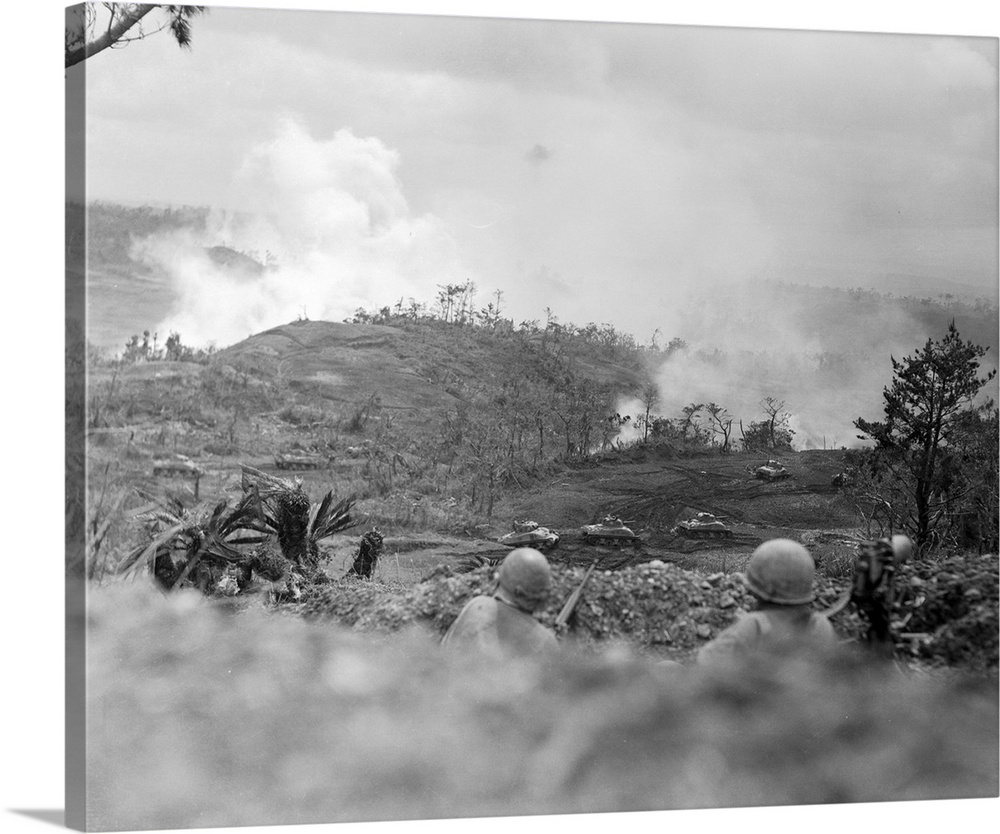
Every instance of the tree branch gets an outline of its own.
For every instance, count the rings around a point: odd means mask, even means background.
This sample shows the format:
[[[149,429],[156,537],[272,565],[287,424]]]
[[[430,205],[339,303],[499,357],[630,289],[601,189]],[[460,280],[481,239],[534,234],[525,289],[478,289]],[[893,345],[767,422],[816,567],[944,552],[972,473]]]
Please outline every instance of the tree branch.
[[[158,6],[152,4],[139,4],[131,11],[124,14],[117,23],[94,41],[85,43],[67,53],[65,66],[68,68],[112,46],[124,36],[127,31],[146,15]]]

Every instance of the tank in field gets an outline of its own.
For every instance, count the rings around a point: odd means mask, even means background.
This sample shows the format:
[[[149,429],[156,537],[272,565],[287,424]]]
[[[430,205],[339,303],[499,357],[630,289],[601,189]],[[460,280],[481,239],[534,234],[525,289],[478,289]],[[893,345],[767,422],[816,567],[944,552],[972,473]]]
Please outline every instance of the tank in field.
[[[626,544],[638,545],[641,541],[640,537],[636,534],[617,516],[610,515],[605,517],[599,522],[594,524],[586,525],[581,528],[581,534],[585,543],[592,544],[601,544],[613,546],[620,546]]]
[[[178,454],[173,459],[162,459],[154,461],[152,471],[154,476],[163,477],[200,478],[205,472],[186,456]]]
[[[756,479],[771,482],[781,480],[790,477],[790,473],[779,461],[771,459],[761,466],[756,469],[754,474]]]
[[[674,534],[693,539],[725,539],[732,538],[733,534],[732,530],[718,517],[713,514],[705,512],[699,512],[692,518],[680,522],[671,530]]]
[[[513,525],[513,531],[499,538],[499,543],[510,547],[531,547],[541,550],[546,550],[557,546],[560,539],[558,532],[546,527],[540,526],[535,521],[515,521]]]
[[[320,469],[325,467],[329,460],[320,455],[301,452],[288,452],[275,454],[275,468],[282,470],[301,470]]]

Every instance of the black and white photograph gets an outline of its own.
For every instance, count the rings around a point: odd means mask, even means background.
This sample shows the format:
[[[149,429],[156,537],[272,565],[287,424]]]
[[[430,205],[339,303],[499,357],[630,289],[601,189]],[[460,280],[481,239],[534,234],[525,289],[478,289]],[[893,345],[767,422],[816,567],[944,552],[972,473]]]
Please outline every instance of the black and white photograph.
[[[330,4],[305,2],[190,6],[92,2],[65,7],[64,177],[54,271],[51,318],[61,343],[52,374],[65,373],[52,440],[65,440],[65,562],[43,533],[60,522],[55,492],[22,485],[17,497],[43,520],[19,525],[35,556],[58,563],[54,588],[11,553],[12,595],[45,596],[65,599],[65,807],[59,813],[11,797],[20,823],[115,831],[370,823],[544,830],[611,825],[689,830],[800,826],[817,832],[900,817],[910,829],[995,809],[1000,787],[998,695],[998,552],[1000,536],[998,38],[991,26],[885,17],[870,25],[763,16],[632,13],[632,6]]]

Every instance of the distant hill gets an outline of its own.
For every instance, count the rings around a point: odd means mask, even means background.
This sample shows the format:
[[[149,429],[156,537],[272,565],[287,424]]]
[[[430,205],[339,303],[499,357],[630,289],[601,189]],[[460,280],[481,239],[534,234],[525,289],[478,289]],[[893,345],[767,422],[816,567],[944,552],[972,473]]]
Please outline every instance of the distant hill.
[[[302,398],[332,404],[359,403],[376,394],[383,408],[410,413],[413,418],[425,422],[430,411],[452,408],[473,396],[476,391],[521,382],[557,388],[553,374],[558,372],[545,361],[556,349],[543,348],[539,337],[498,337],[479,329],[435,322],[397,326],[310,321],[296,321],[262,332],[217,353],[213,362],[255,368],[258,375],[279,378]],[[633,393],[650,379],[635,357],[621,361],[580,344],[560,347],[567,366],[581,379],[618,393]]]
[[[929,279],[923,276],[908,274],[893,273],[879,276],[878,283],[883,292],[889,292],[897,296],[918,295],[925,297],[936,298],[946,294],[968,301],[973,301],[978,298],[986,297],[996,302],[996,292],[989,294],[984,293],[977,287],[971,284],[941,279]]]
[[[936,295],[898,295],[859,288],[848,289],[759,281],[746,288],[693,300],[674,315],[676,331],[660,333],[661,347],[638,345],[633,337],[605,325],[533,325],[523,330],[507,319],[485,325],[474,311],[464,324],[441,321],[426,298],[413,315],[393,314],[389,307],[366,313],[353,324],[313,321],[293,322],[266,330],[220,351],[215,361],[252,367],[256,376],[278,381],[302,401],[345,407],[376,395],[386,410],[426,416],[427,409],[454,409],[479,397],[484,414],[500,407],[526,409],[525,400],[552,406],[559,398],[564,417],[553,417],[540,437],[547,445],[568,432],[565,422],[586,411],[611,413],[628,408],[634,417],[639,393],[651,382],[659,384],[660,398],[652,412],[676,419],[687,404],[717,403],[746,425],[760,417],[759,402],[768,396],[784,401],[797,422],[797,442],[802,449],[853,443],[853,419],[878,416],[882,388],[891,380],[891,357],[901,358],[920,348],[927,338],[940,338],[954,319],[963,338],[987,347],[987,366],[1000,366],[1000,327],[995,299],[967,299],[942,283]],[[155,329],[178,298],[166,277],[131,259],[134,241],[150,234],[185,229],[204,233],[209,222],[209,209],[132,207],[97,202],[87,207],[87,339],[109,353],[120,352],[129,336]],[[220,242],[205,248],[209,257],[244,282],[266,277],[269,269],[254,252],[240,252]],[[67,245],[78,252],[83,240],[84,209],[78,204],[67,204]],[[897,285],[913,291],[906,275],[896,275]]]

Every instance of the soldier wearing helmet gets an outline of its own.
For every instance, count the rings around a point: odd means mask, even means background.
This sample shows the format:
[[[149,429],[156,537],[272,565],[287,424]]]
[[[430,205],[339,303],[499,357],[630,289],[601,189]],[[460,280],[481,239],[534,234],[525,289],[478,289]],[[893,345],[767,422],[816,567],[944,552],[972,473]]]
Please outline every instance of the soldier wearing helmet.
[[[803,545],[788,539],[773,539],[755,549],[745,572],[745,583],[757,602],[757,609],[740,618],[699,651],[698,663],[709,663],[749,654],[759,648],[798,644],[822,646],[835,644],[836,637],[828,618],[812,610],[814,569],[813,559]]]
[[[545,600],[548,594],[551,578],[550,566],[544,555],[533,548],[518,548],[509,553],[500,566],[497,589],[492,596],[482,595],[474,598],[465,606],[444,637],[442,643],[447,646],[472,646],[491,654],[504,657],[546,654],[556,649],[557,644],[554,634],[535,619],[533,613]]]

